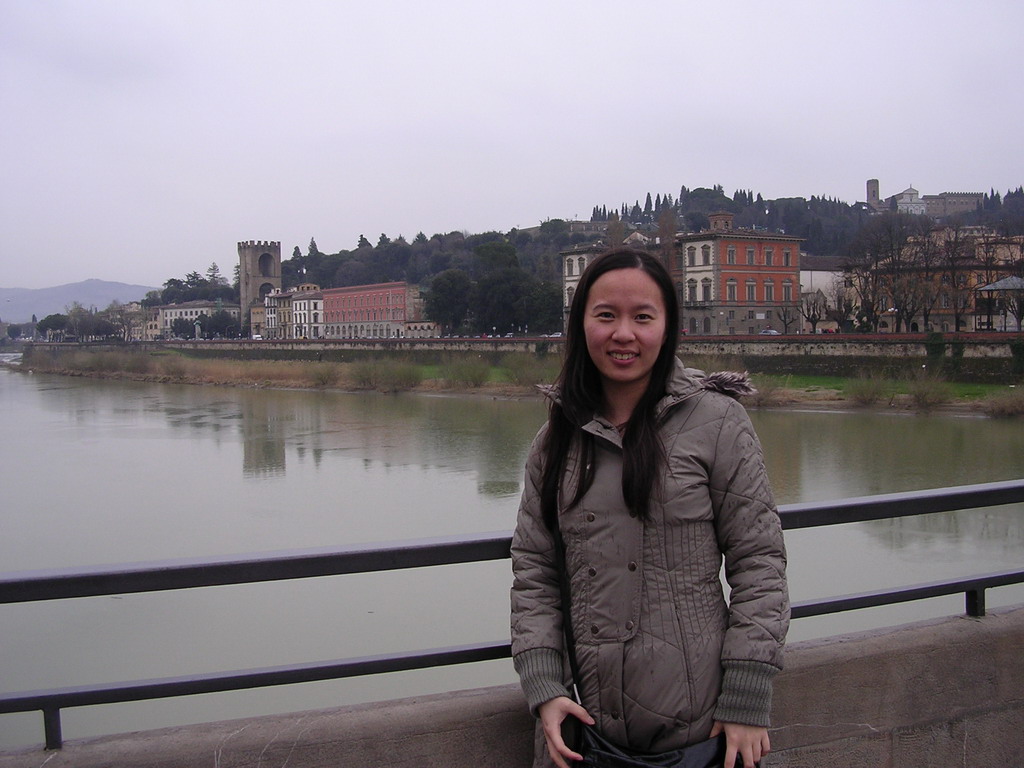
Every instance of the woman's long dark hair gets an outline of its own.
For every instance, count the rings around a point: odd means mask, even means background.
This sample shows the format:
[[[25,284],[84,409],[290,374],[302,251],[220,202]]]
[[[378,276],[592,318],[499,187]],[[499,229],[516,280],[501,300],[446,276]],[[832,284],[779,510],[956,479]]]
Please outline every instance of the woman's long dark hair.
[[[602,384],[599,372],[588,352],[584,329],[586,303],[594,281],[608,272],[620,269],[641,269],[654,280],[660,289],[665,307],[666,337],[652,370],[647,388],[632,413],[623,436],[623,495],[630,510],[642,518],[647,516],[651,495],[664,463],[664,448],[658,435],[655,408],[665,391],[666,383],[674,366],[679,336],[679,306],[667,268],[656,258],[645,252],[627,248],[617,248],[600,255],[584,271],[574,294],[567,323],[565,357],[557,385],[559,398],[550,405],[547,431],[542,446],[544,457],[541,491],[541,507],[545,523],[551,528],[558,511],[559,491],[573,441],[579,444],[578,464],[574,469],[576,487],[568,508],[576,505],[593,482],[594,438],[582,430],[602,406]]]

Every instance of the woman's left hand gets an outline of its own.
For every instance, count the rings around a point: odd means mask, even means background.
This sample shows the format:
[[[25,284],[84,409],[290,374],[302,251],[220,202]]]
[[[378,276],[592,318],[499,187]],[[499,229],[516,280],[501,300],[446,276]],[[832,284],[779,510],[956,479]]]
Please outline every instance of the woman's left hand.
[[[742,765],[746,768],[753,768],[762,758],[770,752],[770,742],[767,729],[763,727],[721,722],[716,721],[710,734],[712,738],[724,732],[726,736],[726,756],[724,768],[734,768],[737,764],[737,759],[742,759]]]

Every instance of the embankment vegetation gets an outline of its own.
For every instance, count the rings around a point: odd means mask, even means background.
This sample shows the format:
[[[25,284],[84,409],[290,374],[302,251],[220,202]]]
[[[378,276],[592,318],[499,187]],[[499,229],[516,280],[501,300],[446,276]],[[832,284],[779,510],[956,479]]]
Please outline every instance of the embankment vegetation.
[[[30,353],[21,367],[26,370],[64,374],[159,382],[258,387],[313,388],[387,392],[418,391],[480,392],[499,396],[532,396],[539,384],[552,383],[558,374],[560,359],[557,353],[511,353],[501,356],[473,353],[446,353],[434,362],[385,353],[347,362],[254,359],[246,360],[190,356],[174,349],[156,352],[119,349],[76,350],[58,353],[49,350]],[[999,418],[1024,417],[1024,387],[946,381],[941,375],[926,372],[894,379],[868,370],[853,378],[755,373],[752,377],[757,393],[744,400],[751,407],[877,408],[922,412],[959,409]],[[745,369],[740,358],[724,355],[690,357],[686,364],[707,371]]]

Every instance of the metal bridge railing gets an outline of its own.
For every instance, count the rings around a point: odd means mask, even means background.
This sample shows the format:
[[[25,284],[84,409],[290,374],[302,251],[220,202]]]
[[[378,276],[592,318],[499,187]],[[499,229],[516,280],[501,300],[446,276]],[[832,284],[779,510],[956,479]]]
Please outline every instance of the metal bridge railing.
[[[506,559],[510,556],[511,534],[503,533],[423,539],[399,543],[279,552],[211,559],[204,558],[68,570],[62,569],[0,574],[0,604],[262,582]],[[62,747],[60,711],[65,708],[284,685],[499,659],[511,655],[507,640],[436,649],[209,674],[0,694],[0,713],[42,711],[47,750]],[[779,508],[784,530],[988,507],[1024,502],[1024,480],[1009,481],[821,502],[784,505]],[[985,615],[985,590],[1024,582],[1023,569],[797,603],[791,607],[794,619],[961,593],[966,596],[965,612],[973,616]]]

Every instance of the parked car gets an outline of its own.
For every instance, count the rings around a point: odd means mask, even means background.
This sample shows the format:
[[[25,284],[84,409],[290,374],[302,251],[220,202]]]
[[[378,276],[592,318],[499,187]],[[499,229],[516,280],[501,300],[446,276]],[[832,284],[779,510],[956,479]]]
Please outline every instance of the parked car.
[[[765,328],[758,333],[761,335],[781,335],[779,331],[769,328]]]

